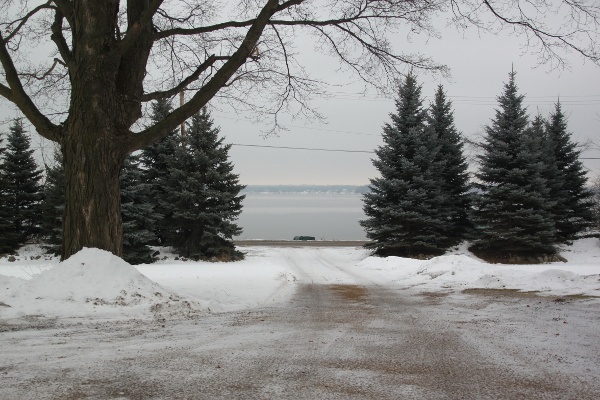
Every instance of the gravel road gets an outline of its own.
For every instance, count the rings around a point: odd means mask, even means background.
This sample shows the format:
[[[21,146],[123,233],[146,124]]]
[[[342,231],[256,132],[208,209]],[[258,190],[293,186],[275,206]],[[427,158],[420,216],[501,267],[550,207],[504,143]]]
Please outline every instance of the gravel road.
[[[318,281],[315,277],[322,268],[335,269],[340,276],[350,273],[325,259],[302,257],[300,248],[295,267],[300,282],[293,298],[285,306],[200,316],[194,319],[79,323],[43,320],[34,316],[21,325],[0,325],[0,399],[596,399],[600,398],[599,368],[600,364],[600,313],[598,300],[545,298],[511,292],[484,291],[469,293],[425,293],[416,288],[400,289],[365,280],[358,276],[346,276],[348,284]]]

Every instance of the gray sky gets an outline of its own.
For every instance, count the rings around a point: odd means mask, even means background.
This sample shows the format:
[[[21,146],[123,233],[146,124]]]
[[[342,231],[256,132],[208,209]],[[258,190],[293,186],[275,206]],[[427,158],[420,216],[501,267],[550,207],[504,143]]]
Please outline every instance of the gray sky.
[[[408,51],[417,50],[451,67],[452,76],[450,80],[417,72],[428,104],[438,84],[442,83],[454,106],[456,127],[468,138],[476,140],[481,137],[484,125],[488,124],[493,116],[497,97],[502,91],[513,64],[517,75],[517,84],[522,94],[526,95],[525,103],[531,116],[539,112],[544,116],[549,116],[559,95],[565,113],[568,117],[568,127],[576,141],[581,142],[591,139],[600,145],[600,68],[574,55],[568,56],[571,70],[553,70],[547,65],[538,66],[535,55],[527,54],[522,47],[522,39],[506,35],[477,37],[476,32],[468,32],[463,36],[455,31],[443,32],[444,40],[430,39],[428,43],[408,43],[399,36],[398,43],[407,45]],[[389,121],[389,113],[394,111],[394,98],[383,98],[375,95],[361,96],[361,84],[350,84],[345,87],[335,88],[333,98],[312,102],[327,119],[327,124],[299,119],[289,123],[288,130],[276,136],[263,137],[262,127],[250,121],[251,117],[226,110],[212,111],[215,124],[220,125],[228,143],[257,145],[371,151],[381,144],[382,125]],[[378,173],[371,163],[372,154],[309,151],[233,146],[230,155],[243,184],[365,184]],[[311,51],[309,55],[319,74],[332,82],[350,82],[350,76],[336,72],[337,64],[335,60],[316,55]],[[584,160],[585,166],[590,169],[589,177],[597,176],[600,171],[600,160]],[[600,157],[600,150],[587,150],[581,157]]]
[[[584,142],[591,139],[600,145],[600,68],[576,55],[566,55],[570,62],[570,70],[554,70],[548,65],[539,66],[535,56],[528,53],[522,46],[525,38],[511,37],[508,33],[496,36],[488,34],[480,36],[473,30],[463,33],[449,29],[441,32],[443,39],[415,39],[409,43],[405,36],[399,35],[393,45],[406,53],[420,52],[450,67],[452,76],[449,80],[416,71],[428,104],[438,84],[442,83],[454,105],[456,126],[467,138],[478,141],[481,137],[484,127],[493,116],[497,97],[501,92],[513,65],[517,75],[517,84],[532,116],[539,112],[544,116],[549,116],[559,95],[568,120],[568,126],[575,141]],[[263,136],[268,126],[254,123],[251,116],[223,106],[213,110],[212,115],[227,143],[267,146],[314,148],[370,152],[381,144],[382,125],[389,121],[389,113],[394,111],[394,99],[381,97],[372,92],[366,95],[360,94],[365,85],[349,74],[338,71],[339,65],[336,60],[322,55],[313,49],[310,40],[303,40],[300,60],[307,68],[311,76],[324,80],[333,87],[331,98],[312,101],[312,105],[327,119],[325,123],[313,120],[282,118],[288,129],[277,136]],[[229,153],[243,184],[366,184],[378,174],[371,162],[372,154],[364,153],[311,151],[234,146]],[[1,119],[5,121],[18,115],[13,106],[2,100]],[[600,160],[584,160],[584,164],[590,170],[589,177],[596,177],[600,172]],[[582,157],[600,157],[600,148],[584,151]],[[33,134],[33,144],[37,147],[48,147],[47,142]],[[8,124],[4,123],[0,129],[7,132]],[[467,149],[469,155],[473,156],[472,149]]]

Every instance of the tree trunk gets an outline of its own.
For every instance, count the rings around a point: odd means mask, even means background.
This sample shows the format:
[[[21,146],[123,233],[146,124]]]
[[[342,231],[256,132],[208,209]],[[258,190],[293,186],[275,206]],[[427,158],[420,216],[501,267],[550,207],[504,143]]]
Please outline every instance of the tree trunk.
[[[120,192],[119,175],[125,155],[112,141],[108,140],[112,135],[87,135],[82,131],[71,132],[71,136],[78,136],[78,139],[72,138],[63,145],[63,150],[66,186],[66,201],[63,222],[63,241],[62,260],[66,259],[80,250],[84,247],[94,247],[109,251],[118,256],[122,256],[122,227],[120,203]]]
[[[128,126],[124,119],[131,109],[125,104],[124,98],[115,89],[116,69],[110,58],[93,54],[79,64],[86,68],[79,68],[72,76],[71,104],[69,117],[65,123],[62,150],[64,159],[66,188],[66,201],[63,225],[63,248],[62,259],[66,259],[84,247],[94,247],[109,251],[118,256],[122,256],[122,226],[120,204],[120,189],[119,174],[128,151],[127,140]]]
[[[120,204],[120,189],[119,174],[128,151],[126,143],[128,131],[123,127],[123,115],[129,112],[121,97],[114,89],[114,77],[116,72],[100,59],[91,66],[85,73],[73,80],[70,115],[65,124],[62,148],[64,160],[66,188],[66,200],[63,224],[63,260],[85,247],[94,247],[109,251],[118,256],[122,256],[122,226]]]
[[[117,87],[117,79],[121,58],[114,51],[116,44],[115,32],[119,5],[119,0],[83,0],[74,3],[75,15],[72,52],[73,64],[69,71],[72,89],[70,103],[69,116],[63,127],[64,136],[61,144],[64,160],[66,187],[66,201],[63,222],[63,241],[62,260],[66,259],[84,247],[94,247],[109,251],[118,256],[122,256],[122,226],[120,204],[120,189],[119,174],[128,151],[126,141],[130,126],[140,102],[131,101],[131,94],[120,92]]]

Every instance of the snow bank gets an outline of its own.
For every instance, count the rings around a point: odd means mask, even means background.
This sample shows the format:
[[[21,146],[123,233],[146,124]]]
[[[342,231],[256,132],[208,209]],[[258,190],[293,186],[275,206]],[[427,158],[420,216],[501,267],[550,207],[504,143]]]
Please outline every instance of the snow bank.
[[[400,286],[419,287],[429,291],[442,290],[461,290],[469,288],[512,289],[527,291],[538,291],[550,295],[563,295],[576,294],[600,296],[600,242],[594,238],[579,240],[571,246],[564,246],[560,253],[569,261],[566,263],[558,262],[546,264],[524,265],[489,264],[482,261],[471,253],[463,246],[449,254],[424,261],[395,257],[382,258],[369,257],[359,263],[358,268],[367,271],[381,281]]]
[[[25,315],[37,315],[46,317],[63,316],[93,316],[107,318],[119,316],[142,317],[163,312],[181,314],[196,311],[202,308],[199,304],[193,304],[149,279],[128,263],[106,251],[94,249],[85,248],[66,261],[32,276],[29,280],[1,276],[2,290],[0,300],[4,305],[0,311],[1,317],[17,317]]]
[[[0,259],[0,319],[36,315],[48,317],[139,318],[166,317],[207,311],[216,312],[279,305],[291,298],[298,284],[339,284],[380,285],[429,291],[458,291],[469,288],[516,289],[554,295],[578,294],[600,296],[600,242],[596,239],[585,239],[563,248],[561,253],[569,262],[532,265],[487,264],[468,252],[466,245],[460,246],[443,256],[424,261],[395,257],[382,258],[369,256],[368,250],[346,247],[330,248],[245,247],[246,260],[232,263],[215,263],[174,260],[174,255],[166,254],[166,259],[150,265],[132,266],[109,253],[95,249],[84,249],[63,263],[38,257],[33,250],[10,263],[6,257]]]
[[[297,278],[290,269],[288,264],[269,248],[258,247],[244,250],[246,258],[241,261],[227,263],[199,261],[198,262],[173,260],[174,256],[169,254],[167,259],[153,264],[136,266],[140,272],[152,280],[159,282],[166,287],[185,297],[202,303],[212,312],[221,312],[252,308],[256,307],[278,305],[284,302],[293,294]]]

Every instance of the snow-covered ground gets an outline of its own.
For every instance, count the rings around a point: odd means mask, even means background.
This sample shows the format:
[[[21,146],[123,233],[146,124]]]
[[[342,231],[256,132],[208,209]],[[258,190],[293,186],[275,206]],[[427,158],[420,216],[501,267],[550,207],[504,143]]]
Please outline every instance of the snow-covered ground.
[[[134,267],[105,252],[88,248],[63,263],[42,255],[36,247],[25,247],[13,261],[0,260],[0,399],[269,399],[483,399],[600,399],[600,383],[597,378],[600,361],[600,298],[569,298],[564,295],[600,296],[600,241],[588,238],[562,250],[569,262],[538,265],[488,265],[460,247],[449,254],[426,261],[372,257],[363,249],[347,247],[247,247],[245,261],[230,263],[211,263],[176,260],[173,254],[154,264]],[[492,290],[462,293],[469,288],[538,290],[539,296]]]
[[[371,257],[366,250],[358,248],[285,248],[245,247],[246,259],[236,263],[213,263],[175,260],[173,254],[164,254],[161,261],[148,265],[132,266],[106,252],[95,249],[85,249],[65,262],[46,256],[35,246],[25,246],[13,262],[7,257],[0,258],[0,319],[11,320],[33,315],[48,318],[106,319],[154,318],[157,314],[180,315],[240,310],[282,304],[292,295],[299,283],[368,284],[398,287],[416,287],[429,292],[451,292],[470,288],[517,289],[551,295],[577,295],[600,296],[600,242],[596,239],[584,239],[562,249],[562,255],[569,261],[537,265],[515,265],[487,264],[469,253],[463,245],[446,255],[425,261],[393,257],[385,258]]]

